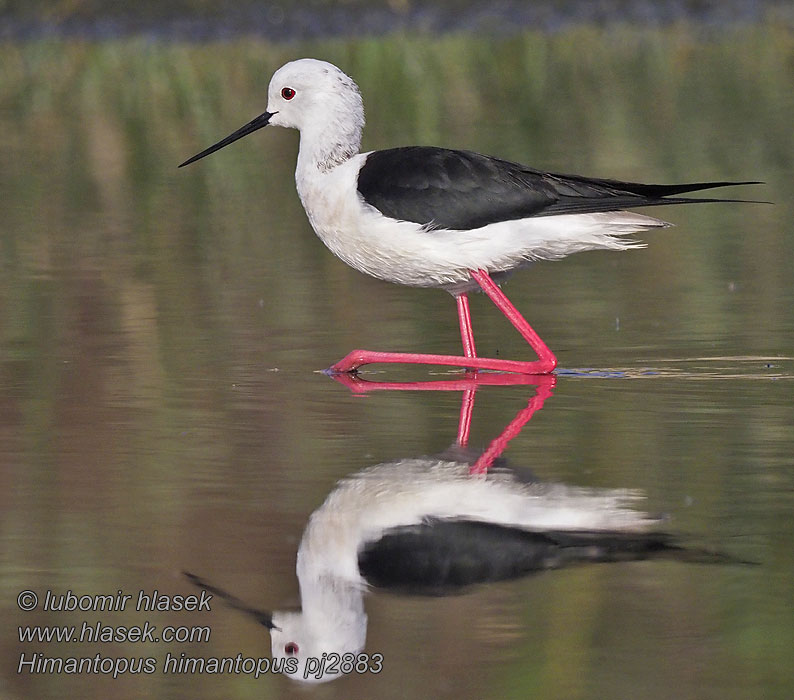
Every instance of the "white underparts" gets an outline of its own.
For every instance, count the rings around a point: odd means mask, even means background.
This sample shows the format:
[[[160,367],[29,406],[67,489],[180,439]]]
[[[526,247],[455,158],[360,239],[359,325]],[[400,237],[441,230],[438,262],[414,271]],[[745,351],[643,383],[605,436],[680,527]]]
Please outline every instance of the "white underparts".
[[[304,161],[303,144],[296,177],[299,194],[311,223],[318,236],[335,255],[360,272],[389,282],[418,287],[442,287],[468,280],[470,269],[484,269],[490,273],[506,272],[535,261],[560,259],[574,253],[597,249],[622,250],[645,246],[642,242],[625,237],[640,231],[668,226],[666,222],[634,212],[622,211],[535,217],[496,223],[468,231],[428,230],[419,224],[388,218],[362,200],[356,189],[356,178],[364,156],[358,155],[336,167],[324,172]]]

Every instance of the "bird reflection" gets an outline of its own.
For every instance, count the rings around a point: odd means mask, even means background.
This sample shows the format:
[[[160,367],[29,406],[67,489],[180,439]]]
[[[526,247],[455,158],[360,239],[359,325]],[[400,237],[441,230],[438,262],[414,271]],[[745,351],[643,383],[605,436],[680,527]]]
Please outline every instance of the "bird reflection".
[[[654,529],[662,519],[637,509],[644,495],[638,490],[582,487],[542,481],[525,469],[511,468],[500,456],[505,447],[551,394],[555,377],[535,377],[536,394],[485,451],[472,451],[466,444],[476,388],[461,386],[465,392],[456,442],[438,455],[402,458],[363,469],[341,480],[309,519],[298,548],[296,569],[302,609],[269,613],[251,607],[226,592],[189,573],[189,580],[225,599],[233,607],[246,612],[270,630],[274,662],[293,678],[311,683],[332,680],[341,674],[320,668],[313,660],[363,652],[368,627],[363,595],[373,587],[411,595],[449,595],[475,585],[505,580],[580,563],[626,561],[659,557],[713,563],[730,560],[721,554],[681,547],[671,535]]]

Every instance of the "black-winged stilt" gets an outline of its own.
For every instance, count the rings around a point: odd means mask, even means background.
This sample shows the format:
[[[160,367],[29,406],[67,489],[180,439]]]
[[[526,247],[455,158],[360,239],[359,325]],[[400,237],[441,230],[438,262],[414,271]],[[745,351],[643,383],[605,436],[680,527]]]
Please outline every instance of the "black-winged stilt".
[[[301,133],[296,172],[297,191],[315,232],[332,252],[355,269],[379,279],[405,285],[447,289],[456,299],[464,356],[458,356],[354,350],[330,368],[331,372],[350,372],[367,363],[420,363],[535,374],[549,374],[558,362],[551,351],[495,283],[513,271],[534,261],[559,259],[575,252],[598,249],[623,250],[643,245],[625,236],[643,230],[668,226],[664,221],[625,210],[643,206],[732,200],[676,197],[683,193],[730,185],[759,184],[751,182],[707,182],[667,185],[643,184],[544,172],[504,160],[467,151],[418,146],[359,153],[364,117],[363,103],[356,83],[336,66],[313,58],[289,62],[275,72],[269,85],[267,111],[222,140],[180,164],[185,166],[267,125],[297,128]],[[477,357],[466,293],[478,288],[485,292],[535,351],[539,359],[531,362]]]

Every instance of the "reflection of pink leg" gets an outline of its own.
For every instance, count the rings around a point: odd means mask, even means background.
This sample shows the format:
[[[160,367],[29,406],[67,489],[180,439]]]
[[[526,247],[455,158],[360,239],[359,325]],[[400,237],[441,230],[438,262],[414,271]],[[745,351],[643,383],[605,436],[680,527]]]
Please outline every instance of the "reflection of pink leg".
[[[481,386],[515,386],[536,385],[543,380],[555,378],[555,375],[529,375],[513,373],[488,373],[466,372],[457,378],[415,382],[380,382],[368,380],[357,374],[343,373],[334,373],[330,375],[334,380],[350,389],[354,394],[362,395],[369,392],[385,390],[394,391],[460,391],[473,390]]]
[[[486,474],[495,460],[502,454],[510,440],[517,436],[525,425],[532,417],[534,413],[542,408],[545,400],[552,395],[552,390],[557,381],[555,376],[544,378],[538,378],[537,394],[531,398],[525,408],[518,412],[514,419],[510,422],[498,437],[494,439],[488,447],[469,470],[469,474]]]
[[[423,382],[371,382],[349,374],[338,374],[332,375],[334,379],[359,394],[376,390],[422,390],[463,391],[456,444],[465,448],[468,443],[476,390],[483,385],[535,385],[537,389],[535,394],[528,402],[527,406],[521,410],[469,469],[470,475],[483,475],[487,473],[495,461],[502,453],[513,438],[517,436],[534,414],[543,407],[545,400],[550,397],[557,380],[555,375],[536,376],[531,377],[514,374],[485,374],[467,373],[466,378]]]
[[[456,442],[459,446],[465,447],[468,443],[475,396],[476,388],[472,388],[464,390],[462,398],[457,439]]]
[[[472,353],[466,357],[443,355],[409,353],[379,352],[363,350],[354,350],[330,368],[329,373],[353,372],[363,365],[374,363],[390,363],[427,364],[492,370],[534,375],[551,373],[556,365],[556,359],[554,355],[484,270],[470,271],[473,278],[536,352],[539,358],[537,361],[529,362],[476,357],[468,309],[468,300],[461,294],[457,300],[461,334],[465,353]]]

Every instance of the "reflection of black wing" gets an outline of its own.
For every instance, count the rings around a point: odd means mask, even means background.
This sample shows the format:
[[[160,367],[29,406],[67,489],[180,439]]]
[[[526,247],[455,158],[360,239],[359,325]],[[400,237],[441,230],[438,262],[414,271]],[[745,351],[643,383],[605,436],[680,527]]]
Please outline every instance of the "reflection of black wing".
[[[419,525],[391,529],[377,541],[366,544],[359,553],[359,568],[364,579],[372,586],[417,595],[449,595],[473,584],[506,580],[549,569],[554,569],[581,562],[607,562],[639,560],[654,557],[664,557],[702,563],[728,563],[737,561],[718,553],[686,549],[677,545],[669,534],[659,532],[632,534],[617,532],[529,532],[482,522],[430,519]]]
[[[730,185],[759,184],[743,182],[710,182],[667,185],[644,184],[543,172],[515,163],[471,152],[416,146],[370,152],[358,175],[358,190],[363,199],[387,217],[413,222],[433,228],[460,230],[474,229],[492,223],[537,216],[612,211],[644,206],[729,200],[675,198],[671,195]]]

